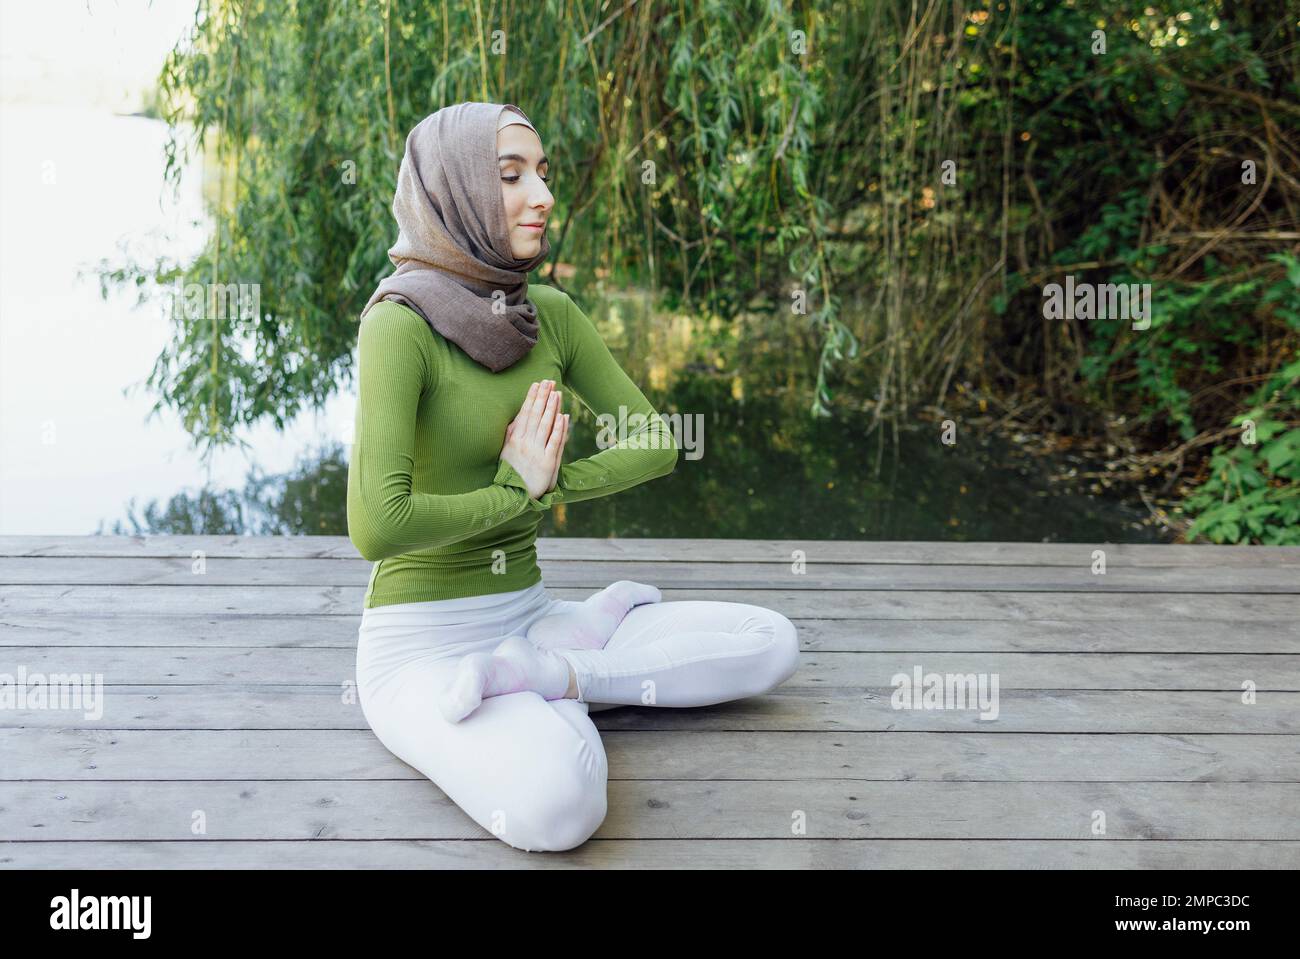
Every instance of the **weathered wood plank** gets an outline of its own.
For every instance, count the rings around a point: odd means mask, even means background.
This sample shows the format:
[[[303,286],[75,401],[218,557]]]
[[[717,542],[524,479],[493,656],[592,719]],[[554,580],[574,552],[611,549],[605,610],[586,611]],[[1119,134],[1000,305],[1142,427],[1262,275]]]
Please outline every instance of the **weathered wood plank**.
[[[661,585],[667,601],[722,600],[777,608],[796,622],[805,654],[796,677],[773,694],[702,709],[624,708],[592,713],[610,760],[610,815],[595,838],[571,853],[527,856],[480,829],[433,784],[384,749],[365,723],[351,686],[364,585],[371,568],[344,537],[165,537],[0,537],[0,670],[92,673],[108,681],[103,718],[68,710],[0,710],[0,840],[0,869],[44,858],[81,865],[92,848],[108,863],[280,866],[297,856],[325,867],[373,855],[372,865],[698,866],[710,861],[763,867],[987,866],[1018,868],[1294,868],[1299,861],[1300,691],[1300,548],[991,543],[879,543],[804,541],[543,539],[537,544],[550,596],[577,600],[623,577]],[[999,718],[980,721],[978,710],[894,710],[888,680],[918,664],[927,672],[998,674]],[[189,813],[207,811],[210,836],[191,842]],[[789,835],[795,809],[808,813],[810,839]],[[1107,836],[1090,836],[1093,809],[1107,812]],[[1258,703],[1242,704],[1241,681],[1256,683]],[[1106,576],[1091,573],[1095,549],[1106,551]],[[203,576],[191,572],[195,548],[206,556]],[[805,575],[791,572],[797,549],[807,563]]]
[[[836,686],[815,690],[784,686],[764,696],[699,708],[620,707],[591,713],[597,729],[849,731],[953,731],[1066,733],[1253,734],[1300,734],[1300,693],[1278,692],[1261,694],[1256,704],[1244,705],[1238,692],[1027,690],[999,691],[999,717],[982,721],[975,709],[894,709],[889,702],[894,689],[847,690]],[[351,681],[332,686],[105,686],[102,717],[95,718],[92,710],[48,709],[0,710],[0,728],[227,729],[355,729],[367,726]]]
[[[608,783],[608,814],[595,835],[605,839],[795,839],[792,823],[800,817],[810,839],[1090,839],[1096,812],[1104,813],[1107,840],[1300,840],[1300,783],[930,783],[823,780],[793,781],[710,781],[619,780]],[[209,840],[494,838],[429,781],[299,781],[151,782],[0,782],[0,840],[178,840],[191,837],[195,814],[201,811]]]
[[[692,730],[686,749],[678,732],[607,730],[602,733],[611,779],[725,780],[730,779],[811,779],[941,781],[1069,781],[1300,782],[1300,736],[1216,735],[1082,735],[950,733],[766,732],[759,733]],[[0,728],[1,774],[5,780],[425,779],[422,774],[390,753],[369,730],[131,730]]]
[[[1243,653],[1300,654],[1300,629],[1294,621],[1136,620],[1097,621],[934,619],[828,619],[793,617],[804,650],[855,652],[880,651],[1060,652]],[[0,649],[13,646],[74,647],[276,648],[357,647],[360,611],[347,615],[212,614],[208,615],[122,613],[111,616],[8,612],[0,623]]]
[[[797,549],[822,562],[908,563],[920,564],[957,563],[1079,566],[1089,564],[1094,549],[1105,549],[1108,567],[1149,565],[1205,567],[1283,565],[1300,566],[1300,548],[1248,545],[1079,543],[862,541],[801,539],[785,540],[738,540],[728,539],[555,537],[538,537],[537,546],[540,559],[730,562],[738,557],[747,562],[791,562]],[[255,557],[356,559],[360,558],[347,536],[280,536],[270,537],[166,535],[154,536],[0,536],[0,556],[157,556],[190,558],[194,550],[203,550],[208,557]]]
[[[1253,567],[1107,567],[1105,574],[1093,573],[1088,560],[1075,566],[940,564],[918,565],[849,563],[823,564],[811,559],[799,573],[788,563],[729,562],[655,562],[625,561],[610,563],[561,560],[540,561],[546,586],[599,590],[618,578],[651,583],[663,588],[732,589],[904,590],[1213,593],[1253,594],[1266,593],[1300,594],[1300,569],[1278,565]],[[187,558],[71,558],[40,559],[0,558],[0,585],[223,586],[287,586],[348,587],[367,583],[372,563],[337,559],[207,558],[200,565]]]
[[[798,671],[785,683],[786,687],[889,687],[900,672],[910,675],[917,664],[926,672],[964,674],[998,674],[999,689],[1068,689],[1221,690],[1240,689],[1243,681],[1251,680],[1258,691],[1300,691],[1300,655],[1221,655],[1078,653],[1073,654],[920,652],[861,653],[805,650]],[[349,649],[111,648],[7,647],[0,661],[0,672],[23,666],[27,673],[99,675],[105,685],[184,685],[264,682],[283,686],[286,675],[294,678],[290,685],[337,684],[355,677],[355,651]]]
[[[525,853],[495,839],[478,841],[379,840],[91,842],[0,842],[0,869],[84,869],[89,862],[100,868],[139,869],[260,869],[272,864],[278,869],[471,869],[494,868],[529,869],[1078,869],[1300,869],[1300,841],[1133,841],[1109,839],[1043,841],[948,840],[608,840],[593,838],[574,851]]]
[[[1087,593],[933,591],[687,589],[663,589],[663,601],[700,600],[747,603],[774,608],[789,617],[900,619],[1086,620],[1093,621],[1185,619],[1247,622],[1278,621],[1300,630],[1300,595],[1269,594]],[[0,586],[0,614],[7,622],[12,615],[113,615],[148,612],[155,616],[229,614],[290,616],[320,614],[360,616],[365,587],[137,586]],[[549,593],[560,599],[584,599],[592,590],[548,588]]]

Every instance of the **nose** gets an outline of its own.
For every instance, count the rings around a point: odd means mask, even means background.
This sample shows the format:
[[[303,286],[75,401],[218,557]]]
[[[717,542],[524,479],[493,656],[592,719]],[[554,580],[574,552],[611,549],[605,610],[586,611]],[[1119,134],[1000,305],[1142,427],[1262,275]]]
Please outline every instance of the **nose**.
[[[537,185],[529,198],[529,207],[543,217],[548,215],[554,204],[553,196],[542,180],[538,177],[536,181]]]

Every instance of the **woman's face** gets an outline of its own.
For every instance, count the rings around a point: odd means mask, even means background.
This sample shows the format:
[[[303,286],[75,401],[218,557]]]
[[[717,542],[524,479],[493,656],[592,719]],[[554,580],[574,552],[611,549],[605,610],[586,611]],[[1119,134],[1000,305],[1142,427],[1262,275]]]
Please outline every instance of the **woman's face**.
[[[510,124],[497,131],[497,146],[502,192],[512,253],[517,260],[530,259],[538,254],[554,200],[546,184],[549,174],[549,166],[537,134],[526,125]]]

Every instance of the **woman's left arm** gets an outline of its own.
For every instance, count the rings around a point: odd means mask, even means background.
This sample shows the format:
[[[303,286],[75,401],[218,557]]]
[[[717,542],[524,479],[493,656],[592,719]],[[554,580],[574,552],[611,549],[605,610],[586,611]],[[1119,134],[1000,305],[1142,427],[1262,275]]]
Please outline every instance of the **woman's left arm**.
[[[680,454],[673,432],[613,357],[591,320],[566,295],[563,343],[566,352],[562,391],[573,393],[597,418],[601,430],[616,430],[618,442],[593,455],[561,465],[555,487],[530,504],[535,509],[545,509],[558,502],[575,502],[613,494],[673,472]],[[523,481],[516,475],[503,481],[524,488]]]

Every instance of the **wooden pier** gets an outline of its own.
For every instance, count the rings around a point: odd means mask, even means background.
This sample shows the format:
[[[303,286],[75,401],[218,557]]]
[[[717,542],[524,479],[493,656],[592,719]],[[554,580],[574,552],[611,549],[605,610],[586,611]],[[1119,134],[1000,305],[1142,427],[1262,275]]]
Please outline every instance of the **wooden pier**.
[[[526,853],[508,846],[475,823],[420,773],[388,753],[367,726],[353,691],[357,630],[369,568],[346,538],[0,536],[0,692],[16,693],[19,676],[101,675],[102,716],[54,708],[0,708],[0,868],[572,868],[1300,868],[1300,548],[1079,544],[703,540],[541,539],[538,546],[545,584],[556,597],[579,600],[619,578],[652,583],[671,601],[710,598],[778,609],[798,626],[803,656],[797,675],[769,695],[703,708],[620,707],[591,713],[609,757],[609,815],[591,840],[571,851]],[[997,676],[997,719],[970,708],[895,709],[894,676],[925,673]]]

